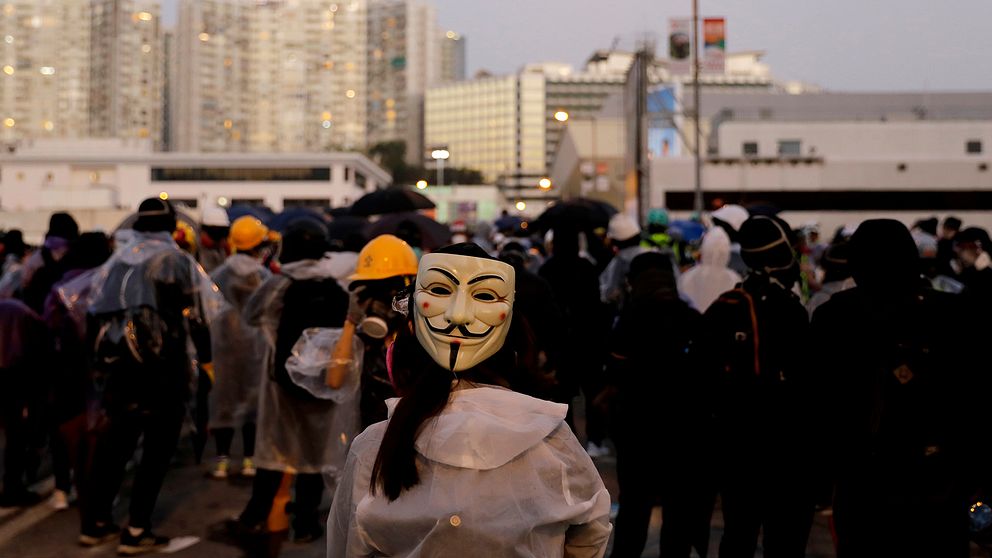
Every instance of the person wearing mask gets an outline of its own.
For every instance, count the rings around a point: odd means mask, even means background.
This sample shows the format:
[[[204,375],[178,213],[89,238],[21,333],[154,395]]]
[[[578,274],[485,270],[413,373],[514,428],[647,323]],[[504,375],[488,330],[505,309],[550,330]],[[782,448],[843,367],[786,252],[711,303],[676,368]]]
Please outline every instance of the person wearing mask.
[[[704,235],[700,249],[700,262],[680,276],[678,280],[678,291],[691,302],[694,308],[704,313],[721,294],[734,288],[741,280],[740,275],[728,268],[731,254],[730,238],[722,228],[714,227]]]
[[[564,325],[562,346],[569,348],[561,353],[557,368],[558,390],[555,401],[571,404],[581,390],[587,402],[592,402],[603,388],[602,365],[605,355],[605,339],[609,326],[609,320],[600,299],[598,274],[594,265],[579,254],[579,232],[574,228],[563,226],[553,230],[551,256],[541,267],[538,274],[551,286],[556,304],[561,311]],[[603,443],[607,435],[605,417],[591,405],[586,405],[587,446],[593,455],[601,456],[607,452]],[[573,417],[569,416],[569,423],[573,424]]]
[[[514,360],[523,347],[507,341],[514,326],[514,269],[496,260],[474,244],[456,244],[422,257],[406,326],[401,328],[393,349],[391,371],[401,399],[390,401],[390,418],[367,429],[354,442],[328,518],[328,557],[339,558],[377,555],[458,557],[481,553],[487,556],[603,556],[609,537],[609,496],[595,467],[565,422],[566,406],[515,393]]]
[[[231,246],[229,240],[229,236],[231,229],[231,223],[226,210],[222,207],[213,205],[205,208],[201,217],[201,222],[197,258],[204,270],[209,274],[219,267],[231,253]]]
[[[626,291],[626,278],[632,259],[650,249],[641,246],[641,229],[635,220],[626,214],[618,213],[611,218],[608,226],[607,237],[614,252],[613,257],[599,277],[600,298],[604,304],[610,307],[617,313],[622,310]]]
[[[228,526],[238,536],[262,533],[285,474],[295,474],[295,499],[293,503],[293,539],[298,542],[312,542],[323,534],[318,511],[324,488],[323,474],[334,474],[343,463],[346,448],[332,432],[337,407],[334,401],[318,398],[291,380],[287,365],[297,343],[309,328],[341,328],[348,313],[349,299],[332,275],[333,265],[324,257],[330,248],[326,226],[313,220],[301,219],[289,225],[282,238],[281,273],[270,278],[259,287],[248,301],[243,314],[249,325],[261,328],[270,356],[267,368],[261,379],[255,454],[256,475],[253,482],[251,498],[238,518]],[[359,418],[357,410],[353,419],[356,430]]]
[[[0,494],[0,507],[19,507],[38,503],[39,496],[28,489],[25,480],[30,443],[31,424],[44,392],[38,369],[45,366],[46,340],[47,335],[44,324],[37,314],[20,301],[15,299],[0,300],[0,377],[3,383],[0,389],[0,423],[4,427],[5,441],[3,449],[3,490]]]
[[[707,554],[713,495],[707,484],[708,459],[704,456],[708,438],[709,415],[705,403],[704,382],[691,361],[692,341],[698,336],[702,323],[700,314],[679,297],[670,259],[663,254],[651,252],[635,257],[628,272],[629,303],[622,312],[611,336],[611,357],[606,368],[613,392],[611,430],[617,451],[617,474],[620,492],[620,505],[612,553],[613,558],[638,557],[643,553],[652,509],[660,498],[663,513],[660,554],[667,557],[688,556],[694,546],[701,557]],[[645,428],[652,428],[652,440],[646,443],[642,435]]]
[[[854,283],[849,266],[849,243],[847,239],[833,244],[828,247],[820,261],[820,265],[824,272],[823,283],[820,289],[814,293],[806,305],[809,315],[812,316],[816,309],[837,293],[852,288]]]
[[[823,393],[827,446],[828,480],[833,482],[833,510],[839,558],[866,556],[938,556],[952,558],[969,556],[969,497],[988,486],[989,441],[986,429],[985,400],[989,391],[986,366],[975,348],[988,338],[988,331],[964,297],[933,291],[920,277],[918,252],[908,229],[896,220],[878,219],[862,222],[850,243],[850,266],[857,287],[836,294],[814,313],[811,338],[817,340],[818,392]]]
[[[194,259],[177,246],[171,233],[176,229],[176,214],[170,202],[152,197],[140,203],[135,222],[125,241],[95,275],[88,306],[95,357],[95,371],[102,388],[102,410],[83,509],[79,544],[93,547],[120,536],[119,554],[134,555],[161,549],[170,541],[151,531],[151,518],[160,489],[179,440],[189,398],[193,363],[187,346],[193,345],[199,365],[209,369],[211,359],[208,323],[223,303],[210,280]],[[126,466],[142,438],[142,453],[131,494],[128,526],[122,531],[112,522],[113,503],[122,485]]]
[[[409,290],[417,272],[417,256],[407,243],[392,235],[380,235],[369,242],[359,253],[356,270],[350,277],[350,294],[348,315],[336,351],[338,360],[345,366],[351,359],[348,349],[357,334],[364,348],[361,385],[361,429],[386,419],[387,415],[386,401],[396,396],[387,371],[386,361],[387,347],[391,345],[398,329],[403,326],[404,317],[392,307],[394,299]]]
[[[209,407],[210,411],[209,428],[216,441],[217,457],[211,476],[216,479],[225,479],[229,476],[232,444],[236,428],[241,428],[243,457],[240,472],[242,476],[253,477],[256,471],[253,463],[259,384],[268,359],[261,330],[247,324],[243,314],[247,300],[272,274],[262,263],[274,240],[273,233],[255,217],[243,216],[234,221],[230,229],[230,243],[237,251],[212,272],[211,277],[228,303],[215,321],[214,330],[216,334],[211,337],[214,371]]]
[[[57,212],[50,217],[49,228],[41,248],[32,254],[25,266],[20,288],[14,294],[40,315],[44,310],[44,303],[53,285],[60,280],[65,269],[62,261],[69,249],[71,243],[79,237],[79,230],[76,221],[67,213]]]
[[[750,271],[741,286],[719,297],[706,312],[698,350],[703,372],[709,377],[714,422],[717,477],[725,526],[719,552],[720,558],[753,557],[762,531],[764,555],[771,558],[804,556],[816,501],[816,473],[810,445],[816,434],[807,357],[809,316],[793,290],[800,273],[791,229],[785,222],[773,217],[757,216],[744,221],[740,230],[741,253]]]
[[[103,232],[86,232],[71,244],[64,260],[65,272],[59,282],[54,285],[45,303],[44,319],[51,335],[50,353],[52,357],[51,378],[49,384],[49,405],[50,441],[55,487],[50,503],[55,510],[68,509],[70,495],[74,483],[80,495],[84,489],[82,479],[87,450],[86,412],[92,393],[90,373],[91,356],[87,343],[85,312],[76,307],[79,301],[88,297],[96,270],[108,260],[112,253],[108,237]]]
[[[723,229],[727,233],[731,243],[731,253],[728,267],[742,277],[748,273],[748,267],[742,257],[738,233],[739,229],[749,217],[748,211],[743,206],[732,204],[727,204],[712,212],[711,215],[714,225]]]

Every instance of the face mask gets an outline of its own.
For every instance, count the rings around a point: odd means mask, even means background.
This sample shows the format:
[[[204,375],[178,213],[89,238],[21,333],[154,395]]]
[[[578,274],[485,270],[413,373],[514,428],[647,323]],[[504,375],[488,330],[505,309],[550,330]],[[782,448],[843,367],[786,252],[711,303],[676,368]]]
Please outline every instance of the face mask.
[[[493,355],[502,347],[509,329],[514,298],[515,276],[513,267],[500,261],[460,255],[436,253],[423,256],[420,263],[414,297],[415,307],[415,332],[420,343],[439,365],[454,372],[470,369]]]

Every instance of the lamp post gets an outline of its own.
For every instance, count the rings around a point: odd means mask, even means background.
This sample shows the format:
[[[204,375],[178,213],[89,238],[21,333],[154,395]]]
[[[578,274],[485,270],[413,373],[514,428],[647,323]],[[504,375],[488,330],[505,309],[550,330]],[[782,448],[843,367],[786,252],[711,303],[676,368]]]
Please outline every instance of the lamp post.
[[[437,185],[444,185],[443,177],[444,167],[444,161],[450,157],[450,152],[446,149],[434,149],[431,154],[431,158],[435,160],[437,171]]]

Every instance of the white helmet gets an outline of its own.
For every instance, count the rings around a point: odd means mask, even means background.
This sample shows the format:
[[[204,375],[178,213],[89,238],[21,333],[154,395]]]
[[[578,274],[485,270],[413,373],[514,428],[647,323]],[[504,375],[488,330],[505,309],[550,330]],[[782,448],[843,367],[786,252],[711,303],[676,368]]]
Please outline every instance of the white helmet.
[[[201,220],[201,224],[205,226],[227,227],[230,226],[230,221],[227,212],[224,208],[217,206],[209,206],[203,209]]]

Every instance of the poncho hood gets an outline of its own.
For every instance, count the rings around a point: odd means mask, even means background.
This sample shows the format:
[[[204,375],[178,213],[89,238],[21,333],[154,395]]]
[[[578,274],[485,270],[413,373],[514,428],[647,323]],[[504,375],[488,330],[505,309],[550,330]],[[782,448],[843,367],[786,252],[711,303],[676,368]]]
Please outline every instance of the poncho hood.
[[[562,424],[567,412],[567,405],[544,401],[508,390],[490,387],[454,390],[447,406],[441,414],[423,428],[415,444],[417,451],[426,458],[449,466],[478,470],[490,470],[504,465],[540,443]],[[390,415],[400,399],[392,399],[387,402]]]

